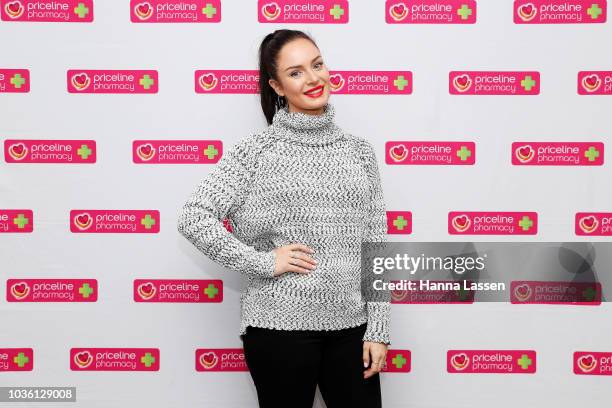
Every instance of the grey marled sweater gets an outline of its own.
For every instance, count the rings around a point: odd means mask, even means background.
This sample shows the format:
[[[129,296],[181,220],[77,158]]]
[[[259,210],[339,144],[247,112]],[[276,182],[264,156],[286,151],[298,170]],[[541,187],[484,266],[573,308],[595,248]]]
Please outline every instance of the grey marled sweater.
[[[244,335],[247,326],[292,330],[334,330],[357,326],[367,322],[367,330],[362,340],[390,344],[390,296],[368,296],[362,291],[361,246],[362,241],[386,242],[387,227],[385,206],[374,148],[366,139],[343,132],[334,122],[335,107],[329,102],[320,116],[288,111],[286,107],[276,112],[272,124],[262,131],[241,139],[228,150],[200,183],[184,205],[179,215],[178,228],[181,234],[212,260],[245,276],[249,280],[241,297],[241,320],[240,335]],[[286,273],[274,278],[274,248],[291,243],[301,243],[315,249],[316,268],[307,274]],[[222,221],[226,217],[230,220],[233,234],[224,227]]]

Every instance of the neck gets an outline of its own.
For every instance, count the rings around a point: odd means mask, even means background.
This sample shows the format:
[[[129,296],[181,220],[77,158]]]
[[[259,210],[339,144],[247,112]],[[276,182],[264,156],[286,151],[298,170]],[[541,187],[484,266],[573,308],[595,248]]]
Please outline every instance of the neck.
[[[275,115],[271,126],[277,135],[282,139],[303,144],[316,145],[324,145],[332,143],[342,138],[343,134],[341,130],[334,122],[335,113],[335,109],[332,104],[328,103],[324,106],[321,114],[309,114],[301,112],[290,112],[286,106],[278,110]]]

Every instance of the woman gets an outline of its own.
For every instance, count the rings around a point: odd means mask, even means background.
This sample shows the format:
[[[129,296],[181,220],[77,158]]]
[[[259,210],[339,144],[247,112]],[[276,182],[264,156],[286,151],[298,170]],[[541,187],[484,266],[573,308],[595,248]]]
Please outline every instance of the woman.
[[[317,383],[328,408],[345,407],[381,407],[379,370],[384,367],[389,339],[389,297],[380,294],[363,296],[364,275],[361,270],[361,242],[385,242],[387,229],[385,207],[374,149],[367,140],[344,132],[334,122],[335,108],[328,101],[330,94],[329,72],[314,41],[302,31],[278,30],[264,38],[259,48],[261,105],[269,126],[265,130],[242,139],[226,152],[184,205],[178,221],[178,230],[213,261],[244,274],[249,281],[241,297],[241,318],[240,337],[243,342],[245,358],[256,388],[260,407],[312,407]],[[222,221],[226,217],[230,220],[233,234],[224,227]]]

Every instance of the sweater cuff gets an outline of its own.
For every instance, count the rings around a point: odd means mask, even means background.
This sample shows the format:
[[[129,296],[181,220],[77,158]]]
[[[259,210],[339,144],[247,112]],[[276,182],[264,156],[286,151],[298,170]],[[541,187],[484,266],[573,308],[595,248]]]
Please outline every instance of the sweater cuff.
[[[272,250],[267,252],[255,251],[252,260],[250,267],[250,272],[263,277],[267,277],[271,278],[274,277],[275,261],[276,253]]]
[[[367,302],[368,319],[366,332],[363,337],[363,341],[377,342],[389,345],[391,344],[389,331],[390,323],[390,302]]]

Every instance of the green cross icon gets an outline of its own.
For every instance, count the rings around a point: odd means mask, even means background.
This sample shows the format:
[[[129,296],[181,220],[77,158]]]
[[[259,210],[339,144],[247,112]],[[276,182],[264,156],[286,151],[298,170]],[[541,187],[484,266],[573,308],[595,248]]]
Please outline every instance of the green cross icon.
[[[217,9],[210,3],[207,3],[205,7],[203,7],[201,11],[203,15],[204,13],[208,19],[212,18],[217,13]]]
[[[595,289],[592,289],[594,288],[590,286],[586,288],[582,293],[583,298],[587,300],[588,301],[592,301],[597,293]]]
[[[394,219],[393,224],[398,230],[403,230],[404,228],[408,223],[408,221],[401,215]]]
[[[457,10],[457,14],[460,15],[461,19],[463,20],[467,20],[472,13],[472,9],[467,6],[466,4],[462,4],[460,8]]]
[[[80,17],[78,18],[83,18],[89,13],[89,9],[83,4],[85,3],[78,3],[77,7],[74,8],[74,13],[78,15]]]
[[[340,19],[342,15],[344,15],[345,12],[344,9],[337,4],[334,4],[333,8],[331,8],[329,14],[332,15],[335,20],[336,20]]]
[[[400,352],[393,357],[392,362],[396,367],[396,368],[401,369],[407,362],[407,361]]]
[[[152,225],[155,225],[156,223],[155,219],[150,216],[150,214],[146,214],[144,218],[141,219],[141,224],[145,226],[146,229],[151,229]]]
[[[209,284],[208,287],[203,290],[204,294],[206,294],[207,295],[209,299],[211,299],[215,297],[219,291],[213,284]]]
[[[24,367],[25,364],[29,362],[29,358],[22,352],[19,352],[18,355],[13,358],[14,363],[15,363],[20,367]]]
[[[147,367],[150,367],[155,361],[155,357],[152,356],[151,353],[147,352],[144,356],[142,356],[140,361]]]
[[[471,156],[472,152],[465,146],[461,146],[461,148],[455,152],[458,157],[460,157],[461,161],[465,161],[467,158]]]
[[[206,149],[202,151],[204,152],[203,153],[209,160],[214,158],[218,153],[218,150],[213,146],[215,145],[208,145]]]
[[[19,89],[24,84],[26,80],[21,76],[22,75],[18,73],[11,77],[10,82],[15,88]]]
[[[527,216],[525,215],[518,223],[519,226],[522,227],[523,231],[528,231],[533,224],[533,221]]]
[[[24,214],[18,214],[18,216],[13,219],[13,223],[17,225],[19,229],[23,229],[25,226],[25,225],[29,223],[29,219],[24,216]]]
[[[84,298],[88,298],[93,291],[94,291],[89,285],[89,283],[85,283],[79,288],[79,292]]]
[[[92,150],[85,144],[84,144],[77,150],[77,154],[84,160],[85,160],[92,154]]]
[[[403,75],[399,75],[394,81],[393,83],[396,88],[401,91],[405,89],[404,88],[408,83],[408,82],[404,77]]]
[[[584,152],[584,156],[587,157],[590,162],[595,161],[596,158],[599,157],[599,152],[595,147],[591,146],[590,145],[589,149]]]
[[[603,13],[602,9],[601,9],[597,3],[593,3],[589,9],[587,10],[587,14],[589,14],[590,15],[592,19],[596,19],[600,16],[599,15]]]
[[[521,359],[517,360],[518,364],[522,369],[526,370],[532,364],[532,360],[525,354],[524,354],[519,358]]]
[[[536,85],[536,81],[532,79],[533,78],[529,75],[528,75],[522,80],[521,81],[521,85],[526,91],[530,91],[532,87],[533,87]]]
[[[154,83],[154,79],[153,79],[147,74],[146,74],[139,80],[139,84],[143,86],[144,88],[148,90]]]

